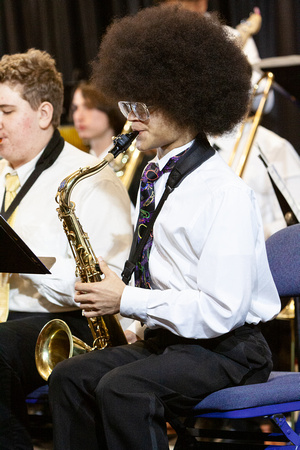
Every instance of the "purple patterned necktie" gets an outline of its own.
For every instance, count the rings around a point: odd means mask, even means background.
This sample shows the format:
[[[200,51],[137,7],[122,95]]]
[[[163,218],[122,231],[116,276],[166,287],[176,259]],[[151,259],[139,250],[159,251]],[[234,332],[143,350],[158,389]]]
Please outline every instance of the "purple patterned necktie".
[[[171,158],[169,160],[160,172],[158,165],[151,161],[145,168],[141,178],[140,195],[140,211],[137,225],[138,229],[138,237],[137,244],[139,243],[155,209],[155,203],[154,184],[162,174],[171,171],[178,160],[185,152],[183,152],[178,155]],[[149,259],[153,236],[153,230],[151,230],[149,237],[142,251],[141,260],[137,263],[135,271],[135,286],[151,289],[150,281],[151,279],[149,271]]]

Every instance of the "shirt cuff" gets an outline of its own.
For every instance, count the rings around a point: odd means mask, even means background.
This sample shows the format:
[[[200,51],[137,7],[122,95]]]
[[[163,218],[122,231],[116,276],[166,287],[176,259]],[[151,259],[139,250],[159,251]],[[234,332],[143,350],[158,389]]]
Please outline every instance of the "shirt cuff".
[[[147,307],[150,290],[146,289],[129,286],[126,286],[123,292],[121,300],[120,309],[120,314],[124,316],[133,318],[142,322],[146,324],[147,318]]]

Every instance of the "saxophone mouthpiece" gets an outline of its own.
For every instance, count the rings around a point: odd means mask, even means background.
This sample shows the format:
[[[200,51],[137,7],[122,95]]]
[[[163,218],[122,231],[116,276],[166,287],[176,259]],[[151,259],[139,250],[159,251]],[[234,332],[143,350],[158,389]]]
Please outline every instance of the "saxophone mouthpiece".
[[[138,135],[138,131],[132,131],[132,132],[125,134],[121,134],[117,136],[114,140],[114,145],[113,149],[108,152],[112,153],[115,159],[120,153],[122,153],[126,151],[137,136]]]

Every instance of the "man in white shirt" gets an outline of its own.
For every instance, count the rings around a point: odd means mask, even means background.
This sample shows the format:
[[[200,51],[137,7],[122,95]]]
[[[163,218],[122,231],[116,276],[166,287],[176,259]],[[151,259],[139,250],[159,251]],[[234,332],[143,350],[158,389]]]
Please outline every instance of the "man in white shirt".
[[[138,133],[137,147],[142,152],[157,148],[156,165],[147,166],[141,180],[140,211],[136,239],[143,243],[145,230],[151,230],[154,202],[156,208],[170,179],[181,171],[183,164],[193,161],[195,152],[200,152],[202,164],[193,169],[168,196],[161,209],[139,258],[126,265],[123,280],[99,258],[106,279],[91,286],[77,282],[75,299],[86,316],[118,313],[138,320],[146,325],[145,338],[128,345],[107,349],[64,361],[51,372],[49,393],[54,422],[54,445],[56,450],[97,449],[168,449],[166,421],[173,423],[174,415],[182,416],[204,396],[223,387],[266,381],[272,367],[271,353],[260,331],[260,322],[270,321],[280,311],[280,301],[268,266],[261,219],[254,193],[208,145],[206,134],[220,134],[231,129],[246,113],[250,88],[251,68],[245,56],[215,19],[166,5],[146,9],[115,22],[104,37],[94,69],[94,78],[107,95],[119,101],[120,109]],[[135,287],[124,284],[125,276],[132,265],[135,270]],[[119,74],[126,74],[125,81]]]
[[[63,141],[57,129],[62,111],[63,95],[62,77],[55,67],[55,61],[45,52],[31,49],[27,53],[3,56],[0,63],[0,153],[3,158],[0,162],[0,193],[1,203],[5,196],[6,174],[17,174],[20,184],[16,199],[24,192],[26,183],[33,174],[37,174],[38,169],[42,164],[44,169],[35,180],[17,206],[13,228],[37,256],[55,258],[50,275],[15,273],[9,277],[9,312],[7,322],[3,314],[0,326],[0,372],[1,376],[0,399],[0,448],[14,448],[32,449],[32,444],[26,427],[27,417],[25,398],[27,394],[45,383],[38,372],[35,363],[35,346],[39,332],[48,321],[59,318],[66,322],[73,335],[92,345],[92,334],[85,318],[74,301],[75,261],[67,238],[57,214],[56,194],[61,181],[81,167],[93,166],[99,163],[97,159]],[[72,197],[84,231],[88,233],[92,247],[97,255],[105,255],[110,266],[119,273],[127,256],[132,237],[129,198],[125,189],[111,169],[108,167],[74,187]],[[3,202],[1,212],[9,221],[8,211]]]

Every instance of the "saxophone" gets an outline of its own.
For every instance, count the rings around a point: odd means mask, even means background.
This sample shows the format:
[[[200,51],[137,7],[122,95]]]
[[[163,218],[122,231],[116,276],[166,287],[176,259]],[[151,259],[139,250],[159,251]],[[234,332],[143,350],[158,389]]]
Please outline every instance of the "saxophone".
[[[112,168],[127,190],[128,191],[130,187],[134,177],[136,170],[141,163],[143,159],[143,155],[136,147],[135,141],[127,149],[126,151],[115,158],[110,164],[111,168]],[[131,122],[126,121],[123,128],[122,133],[129,133],[131,129]]]
[[[59,319],[52,320],[45,325],[40,332],[36,343],[35,354],[36,367],[43,379],[47,380],[56,364],[64,359],[83,353],[112,346],[126,344],[127,340],[116,315],[106,315],[97,317],[87,318],[93,339],[93,346],[91,347],[76,337],[72,335],[68,326],[65,322]],[[68,239],[76,265],[76,276],[80,277],[82,282],[97,282],[102,280],[102,274],[96,256],[91,246],[88,235],[84,231],[75,213],[75,203],[70,201],[71,192],[78,182],[100,171],[110,163],[118,155],[126,151],[136,137],[138,132],[133,132],[119,135],[114,140],[114,147],[96,166],[81,168],[64,179],[59,186],[55,201],[60,205],[57,209],[59,218],[63,222],[63,227]]]

